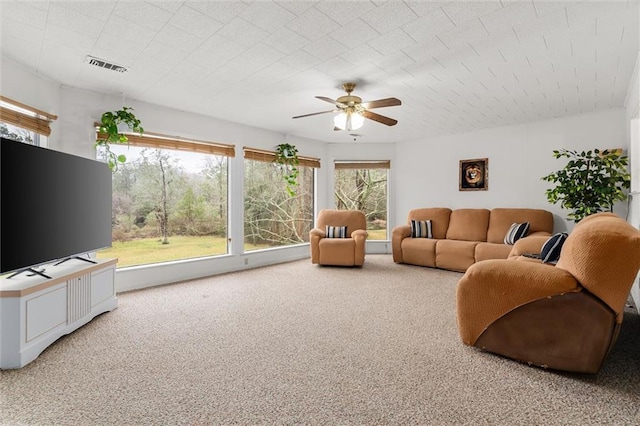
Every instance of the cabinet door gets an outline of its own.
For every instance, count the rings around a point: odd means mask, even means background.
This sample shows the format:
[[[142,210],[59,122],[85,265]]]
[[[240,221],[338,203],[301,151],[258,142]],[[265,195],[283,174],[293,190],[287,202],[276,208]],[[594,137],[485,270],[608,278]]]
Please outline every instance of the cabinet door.
[[[26,341],[28,342],[59,326],[66,326],[67,320],[67,288],[65,284],[64,286],[55,287],[43,293],[38,294],[33,297],[26,300]]]
[[[114,269],[112,267],[93,273],[91,279],[91,306],[92,308],[115,295],[115,290]]]

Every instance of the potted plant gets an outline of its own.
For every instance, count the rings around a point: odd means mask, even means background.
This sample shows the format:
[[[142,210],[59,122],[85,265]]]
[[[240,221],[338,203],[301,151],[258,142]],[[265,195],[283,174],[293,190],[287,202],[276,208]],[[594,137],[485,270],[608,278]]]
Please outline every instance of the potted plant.
[[[107,159],[107,163],[111,171],[115,172],[118,168],[118,164],[124,164],[126,161],[126,155],[117,155],[110,150],[110,143],[126,143],[128,139],[121,129],[123,125],[127,126],[131,131],[142,134],[144,130],[139,119],[133,114],[133,108],[123,106],[122,109],[113,112],[109,111],[102,114],[100,125],[98,130],[99,134],[94,146],[97,150],[101,145],[105,151]]]
[[[274,163],[277,164],[283,175],[286,185],[287,192],[292,197],[296,195],[295,188],[297,185],[297,178],[299,174],[299,171],[297,167],[299,165],[298,152],[297,148],[293,145],[287,143],[283,143],[276,146]]]
[[[601,150],[578,151],[562,149],[553,151],[553,155],[556,159],[561,158],[568,158],[569,160],[565,167],[540,179],[556,184],[554,188],[547,189],[545,193],[549,202],[554,204],[560,202],[563,208],[573,210],[568,215],[568,219],[578,222],[588,215],[603,211],[612,212],[614,203],[627,200],[627,191],[630,187],[630,174],[627,170],[628,157],[620,155],[619,151]]]

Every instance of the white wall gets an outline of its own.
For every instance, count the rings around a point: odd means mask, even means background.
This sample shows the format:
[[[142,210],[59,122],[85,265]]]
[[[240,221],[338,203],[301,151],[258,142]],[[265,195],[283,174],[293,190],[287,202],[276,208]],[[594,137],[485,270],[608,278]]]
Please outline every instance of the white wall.
[[[469,208],[522,207],[546,209],[554,213],[556,233],[573,228],[573,223],[565,220],[567,212],[546,201],[545,190],[551,186],[540,178],[563,167],[565,162],[552,158],[552,150],[563,148],[581,150],[597,148],[628,148],[624,108],[605,111],[525,124],[490,129],[430,139],[411,141],[397,144],[395,174],[396,172],[396,225],[405,223],[408,211],[413,208],[442,206],[453,208]],[[459,160],[475,158],[489,158],[488,191],[458,191]],[[626,213],[626,205],[616,206],[616,212],[624,217]]]
[[[627,126],[628,131],[630,167],[632,177],[631,188],[631,197],[629,205],[629,216],[628,221],[633,225],[640,228],[640,51],[637,57],[632,79],[629,85],[625,101]],[[640,275],[639,273],[631,290],[634,302],[637,308],[640,307]]]
[[[627,132],[630,148],[629,146],[630,169],[632,176],[631,191],[640,193],[640,136],[638,135],[640,124],[640,51],[637,58],[632,79],[629,85],[625,101],[625,105],[627,125]],[[636,196],[636,201],[640,201],[640,196]],[[639,216],[638,223],[640,223],[640,212],[637,212]]]
[[[630,136],[630,154],[631,162],[630,162],[632,178],[631,190],[629,204],[629,213],[628,220],[630,224],[640,229],[640,119],[635,115],[629,120]],[[640,271],[633,285],[631,292],[636,308],[640,308]]]
[[[59,84],[41,75],[32,73],[21,65],[2,55],[0,58],[0,94],[14,100],[54,115],[60,115],[60,104]],[[59,122],[56,121],[51,124],[52,133],[49,141],[54,141],[58,132]]]

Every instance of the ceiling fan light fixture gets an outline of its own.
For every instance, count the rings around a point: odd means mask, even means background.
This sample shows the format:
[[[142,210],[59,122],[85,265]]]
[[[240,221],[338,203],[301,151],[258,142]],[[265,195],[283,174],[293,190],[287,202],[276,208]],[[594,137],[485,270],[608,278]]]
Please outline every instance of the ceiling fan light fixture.
[[[348,111],[346,112],[342,111],[334,117],[334,126],[342,130],[346,130],[349,131],[356,130],[362,127],[364,123],[364,117],[360,113]]]
[[[362,114],[358,113],[352,113],[354,114],[350,114],[351,120],[351,130],[355,130],[359,129],[363,126],[364,122],[364,117]]]

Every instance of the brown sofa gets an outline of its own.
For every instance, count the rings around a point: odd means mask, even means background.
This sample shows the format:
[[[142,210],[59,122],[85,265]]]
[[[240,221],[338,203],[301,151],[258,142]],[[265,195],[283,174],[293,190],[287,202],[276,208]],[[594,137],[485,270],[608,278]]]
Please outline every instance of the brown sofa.
[[[490,260],[472,265],[459,282],[457,289],[457,319],[460,337],[464,344],[473,346],[536,366],[576,372],[597,373],[617,338],[622,323],[624,308],[631,287],[640,267],[640,231],[612,213],[598,213],[584,219],[577,224],[564,243],[556,266],[515,255],[506,260]],[[540,252],[540,239],[526,238],[517,242],[514,251]]]
[[[407,225],[398,226],[392,230],[392,250],[394,262],[446,269],[463,272],[470,266],[478,261],[490,259],[507,259],[513,246],[504,244],[505,235],[513,223],[530,222],[530,227],[527,236],[549,236],[553,231],[553,215],[546,210],[521,208],[469,209],[453,210],[441,207],[412,209],[408,214]],[[431,220],[433,238],[411,238],[411,220]]]

